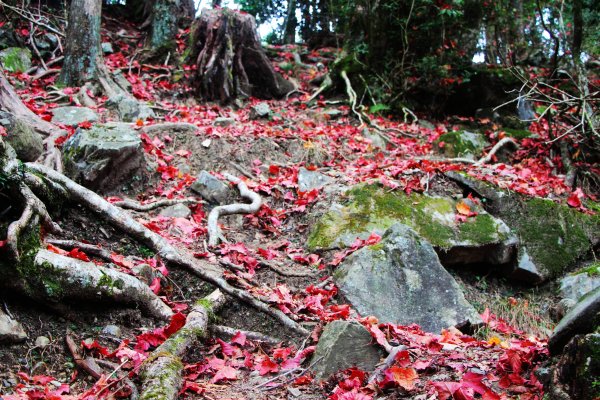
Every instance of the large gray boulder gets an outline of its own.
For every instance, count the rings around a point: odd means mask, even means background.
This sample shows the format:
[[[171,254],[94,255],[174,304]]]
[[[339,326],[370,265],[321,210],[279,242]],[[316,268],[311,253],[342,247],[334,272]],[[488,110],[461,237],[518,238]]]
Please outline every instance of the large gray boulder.
[[[484,135],[480,133],[463,130],[464,131],[455,131],[444,134],[439,137],[434,144],[434,149],[448,157],[461,157],[474,160],[479,158],[483,152],[484,148],[489,145]]]
[[[140,172],[145,163],[144,154],[141,140],[138,134],[129,124],[117,123],[108,123],[103,125],[96,125],[89,129],[78,129],[74,135],[66,141],[63,150],[63,160],[65,167],[65,172],[70,178],[87,187],[101,192],[110,190]]]
[[[583,297],[561,320],[554,330],[552,335],[549,339],[548,344],[551,354],[557,354],[561,352],[563,348],[575,335],[591,333],[600,326],[600,288],[598,288]]]
[[[92,110],[88,108],[84,107],[68,106],[63,107],[58,107],[53,109],[52,112],[53,112],[52,123],[57,124],[63,124],[69,126],[76,126],[81,123],[86,121],[93,122],[98,121],[98,115]]]
[[[372,344],[372,338],[367,329],[357,322],[342,321],[338,320],[330,323],[326,326],[322,334],[312,359],[313,369],[316,378],[320,380],[326,379],[338,371],[356,366],[362,370],[369,372],[374,370],[383,354],[377,347]]]
[[[437,333],[448,327],[482,323],[480,316],[471,304],[467,302],[459,286],[452,276],[443,268],[432,246],[408,226],[396,223],[386,231],[380,243],[360,249],[345,259],[334,274],[334,279],[341,293],[362,316],[373,315],[381,322],[407,325],[415,323],[421,326],[425,331]]]
[[[586,294],[599,287],[600,287],[600,263],[596,263],[563,277],[560,281],[560,294],[563,299],[572,299],[576,301],[583,297]]]

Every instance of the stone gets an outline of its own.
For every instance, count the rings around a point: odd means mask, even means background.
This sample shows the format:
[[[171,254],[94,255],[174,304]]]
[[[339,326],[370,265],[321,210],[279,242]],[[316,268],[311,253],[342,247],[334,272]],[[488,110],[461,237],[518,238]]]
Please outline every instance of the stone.
[[[117,102],[117,109],[121,120],[125,122],[134,122],[140,119],[145,120],[149,118],[155,118],[155,113],[150,107],[134,98],[130,97],[126,97],[121,99]]]
[[[362,133],[363,137],[371,141],[371,144],[373,148],[382,149],[386,149],[386,143],[382,136],[376,133],[373,133],[368,130],[370,129],[365,128]]]
[[[337,320],[329,323],[324,329],[317,346],[311,362],[314,374],[316,379],[321,380],[325,380],[338,371],[353,367],[355,366],[366,372],[370,372],[374,370],[383,355],[381,351],[371,343],[373,342],[370,332],[358,322]]]
[[[576,301],[578,300],[586,294],[599,287],[600,287],[600,263],[595,263],[591,265],[564,277],[560,281],[560,294],[562,298],[572,299]]]
[[[298,171],[297,177],[298,181],[298,191],[302,192],[306,192],[310,191],[314,189],[319,189],[325,186],[333,180],[329,177],[324,175],[316,171],[310,171],[304,168],[305,167],[300,167]]]
[[[164,208],[159,214],[160,216],[172,218],[180,217],[181,218],[189,218],[191,215],[191,210],[184,204],[177,204]]]
[[[10,343],[21,342],[27,339],[27,335],[24,330],[21,324],[13,319],[8,315],[1,310],[0,311],[0,342],[6,342]]]
[[[252,105],[249,115],[249,119],[254,120],[264,118],[268,118],[271,113],[271,110],[268,104],[264,102],[261,102],[257,104],[253,106]]]
[[[461,157],[474,160],[479,158],[483,152],[484,148],[489,145],[484,135],[464,130],[462,131],[454,131],[441,135],[434,143],[434,149],[440,153],[447,157]]]
[[[102,334],[118,338],[121,337],[122,333],[121,329],[119,326],[115,325],[106,325],[101,331]]]
[[[214,120],[213,125],[216,126],[225,127],[233,125],[235,123],[235,119],[230,117],[219,117]]]
[[[7,132],[6,142],[10,144],[15,151],[18,158],[24,162],[34,162],[43,154],[43,139],[32,127],[21,120],[16,118],[8,113],[0,111],[0,125],[4,127]]]
[[[101,46],[103,54],[110,54],[114,53],[114,49],[113,48],[112,43],[108,42],[105,42],[101,43]]]
[[[137,131],[132,128],[130,124],[118,123],[108,123],[100,125],[95,125],[90,129],[78,129],[74,135],[66,141],[63,150],[63,160],[66,175],[86,187],[101,192],[113,189],[118,185],[130,179],[135,175],[142,172],[145,165],[144,152],[141,140]]]
[[[600,386],[598,385],[600,374],[600,333],[592,333],[594,334],[581,335],[575,336],[566,346],[563,352],[554,366],[546,378],[542,381],[544,385],[544,398],[551,400],[578,399],[596,399],[600,398]]]
[[[485,208],[489,213],[502,220],[520,240],[520,256],[526,251],[527,257],[520,257],[516,269],[522,268],[521,274],[518,270],[513,277],[526,277],[538,277],[542,280],[533,283],[537,283],[560,277],[600,243],[600,216],[584,214],[567,206],[550,200],[538,198],[529,198],[510,191],[505,191],[491,184],[477,180],[466,175],[452,171],[445,174],[468,191],[485,200]],[[533,270],[532,263],[535,267],[534,275],[529,274]]]
[[[477,311],[466,300],[458,284],[450,274],[443,268],[433,247],[408,226],[396,222],[387,230],[378,244],[364,247],[347,257],[340,265],[334,274],[334,279],[341,293],[362,316],[374,315],[380,322],[404,325],[419,324],[425,331],[438,333],[443,329],[455,326],[459,328],[470,325],[480,325],[482,321]]]
[[[38,336],[35,341],[35,346],[40,348],[44,348],[48,346],[51,342],[49,338],[45,336]]]
[[[456,218],[458,202],[469,201],[466,199],[456,200],[448,198],[429,196],[415,193],[408,195],[402,192],[389,192],[377,185],[357,185],[345,194],[345,202],[341,204],[335,203],[316,223],[310,233],[307,244],[310,250],[337,247],[349,247],[357,238],[366,239],[373,232],[381,235],[388,228],[397,222],[410,226],[435,247],[441,260],[444,265],[484,264],[504,266],[516,257],[518,241],[504,222],[490,215],[479,205],[474,204],[469,207],[478,214],[459,223]]]
[[[531,259],[525,247],[521,247],[519,251],[519,255],[516,264],[513,269],[509,274],[510,278],[516,280],[533,284],[538,284],[544,281],[544,276],[538,269],[535,263]]]
[[[11,47],[0,51],[0,62],[6,71],[20,73],[27,71],[32,65],[31,58],[32,60],[32,55],[30,50],[26,48],[16,47]]]
[[[53,115],[52,119],[52,123],[57,124],[63,124],[69,126],[76,126],[81,123],[86,121],[93,122],[98,121],[98,117],[97,113],[90,109],[85,107],[67,106],[63,107],[57,107],[52,110]]]
[[[233,196],[233,193],[228,185],[206,171],[202,170],[198,176],[195,182],[191,185],[190,189],[198,194],[206,200],[214,204],[227,204],[229,199]]]
[[[136,265],[132,268],[132,271],[137,278],[141,280],[148,285],[150,285],[156,277],[159,277],[160,273],[156,270],[152,268],[149,264],[144,263]]]
[[[560,353],[565,345],[576,335],[590,333],[597,329],[600,324],[600,287],[596,289],[584,296],[561,320],[554,330],[548,341],[548,346],[551,354],[555,355]]]

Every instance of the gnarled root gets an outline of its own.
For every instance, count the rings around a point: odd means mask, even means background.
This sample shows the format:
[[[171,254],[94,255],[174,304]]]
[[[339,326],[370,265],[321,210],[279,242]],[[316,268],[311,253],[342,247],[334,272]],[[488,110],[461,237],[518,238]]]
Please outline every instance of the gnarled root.
[[[228,205],[214,207],[209,214],[207,221],[207,226],[209,238],[208,244],[212,247],[217,245],[222,235],[220,234],[217,222],[219,217],[224,215],[256,213],[260,208],[262,201],[260,195],[248,189],[247,185],[239,179],[227,173],[222,174],[230,181],[237,184],[241,196],[251,201],[250,204],[237,203]]]
[[[140,399],[145,400],[173,400],[177,398],[182,382],[183,365],[181,358],[195,340],[203,338],[206,334],[208,327],[210,315],[218,311],[225,303],[225,297],[218,289],[208,296],[197,302],[188,315],[184,326],[156,349],[151,354],[141,369],[142,391]]]
[[[72,298],[86,300],[102,300],[107,299],[119,303],[135,303],[147,314],[162,320],[168,320],[173,314],[172,310],[155,295],[146,284],[134,277],[115,270],[54,253],[47,250],[41,249],[34,258],[34,268],[44,273],[43,280],[56,286],[56,295],[65,298]]]
[[[284,326],[300,335],[307,336],[311,333],[278,309],[274,308],[259,300],[246,291],[231,286],[221,275],[221,271],[213,265],[194,258],[189,254],[176,248],[165,239],[132,218],[129,213],[109,203],[99,195],[85,188],[59,173],[41,165],[33,163],[26,163],[26,168],[64,187],[70,197],[106,219],[111,223],[145,245],[149,247],[161,256],[167,263],[182,267],[205,281],[214,285],[225,293],[246,303],[254,308],[271,316],[279,321]],[[247,204],[243,206],[251,206]]]

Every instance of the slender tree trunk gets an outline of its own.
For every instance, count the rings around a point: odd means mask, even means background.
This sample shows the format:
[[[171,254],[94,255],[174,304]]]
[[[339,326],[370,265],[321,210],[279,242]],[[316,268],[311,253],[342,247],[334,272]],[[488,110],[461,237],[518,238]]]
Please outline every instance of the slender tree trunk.
[[[99,65],[103,65],[102,56],[100,29],[102,0],[72,0],[68,19],[67,36],[63,66],[59,79],[59,82],[68,86],[81,86],[85,83],[96,79],[98,75]]]
[[[284,44],[294,44],[295,42],[296,29],[297,25],[296,12],[296,0],[288,0],[288,5],[286,17],[285,21],[283,41]]]

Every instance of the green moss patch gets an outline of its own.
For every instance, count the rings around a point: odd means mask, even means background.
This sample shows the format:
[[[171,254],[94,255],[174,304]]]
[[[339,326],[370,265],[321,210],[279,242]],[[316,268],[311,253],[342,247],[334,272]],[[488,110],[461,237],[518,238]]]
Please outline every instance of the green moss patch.
[[[448,157],[479,157],[482,153],[484,148],[489,144],[483,135],[479,133],[475,133],[467,131],[454,131],[441,135],[436,141],[434,147],[438,149],[443,154]]]
[[[348,197],[343,206],[327,213],[317,222],[308,238],[308,249],[326,248],[349,244],[357,237],[375,231],[382,232],[397,222],[410,226],[437,248],[447,249],[456,245],[479,245],[504,241],[508,236],[508,231],[484,211],[476,216],[468,218],[466,222],[458,223],[455,220],[456,201],[450,199],[416,194],[407,195],[402,192],[387,192],[379,185],[360,185],[348,191]]]

